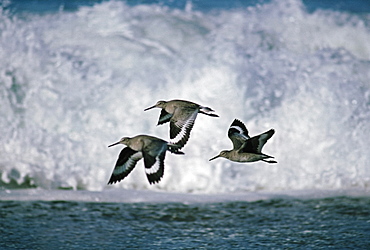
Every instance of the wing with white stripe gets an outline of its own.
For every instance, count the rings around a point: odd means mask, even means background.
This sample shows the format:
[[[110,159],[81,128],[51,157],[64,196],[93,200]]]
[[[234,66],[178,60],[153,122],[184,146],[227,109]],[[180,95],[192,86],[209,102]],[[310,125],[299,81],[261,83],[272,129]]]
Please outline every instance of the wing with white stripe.
[[[126,177],[134,168],[137,162],[138,161],[143,157],[141,152],[136,151],[128,147],[125,147],[120,153],[116,163],[115,167],[108,183],[109,184],[113,184],[120,181]]]
[[[183,116],[176,120],[171,120],[170,125],[170,143],[175,144],[179,146],[179,149],[183,147],[187,142],[190,136],[190,132],[192,129],[194,125],[194,123],[198,113],[198,110],[189,110],[186,114],[185,112],[187,111],[181,110],[181,115]]]
[[[233,143],[234,149],[239,149],[244,143],[244,142],[250,138],[248,134],[248,130],[247,129],[243,123],[237,119],[236,118],[230,126],[228,132],[228,136],[232,142]]]
[[[147,176],[149,183],[151,184],[159,182],[163,176],[164,172],[164,162],[167,146],[168,145],[164,145],[163,149],[159,151],[157,155],[153,156],[149,153],[145,151],[143,151],[145,170],[145,172]]]

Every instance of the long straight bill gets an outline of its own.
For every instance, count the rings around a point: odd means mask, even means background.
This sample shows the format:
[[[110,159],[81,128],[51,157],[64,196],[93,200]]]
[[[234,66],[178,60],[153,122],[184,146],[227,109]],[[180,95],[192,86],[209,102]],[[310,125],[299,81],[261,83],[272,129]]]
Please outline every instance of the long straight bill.
[[[154,105],[145,109],[143,110],[146,111],[152,109],[156,107],[156,105]]]
[[[211,161],[221,156],[219,155],[218,155],[210,159],[208,160]]]
[[[110,147],[120,144],[120,140],[119,142],[114,143],[108,146],[109,147]]]

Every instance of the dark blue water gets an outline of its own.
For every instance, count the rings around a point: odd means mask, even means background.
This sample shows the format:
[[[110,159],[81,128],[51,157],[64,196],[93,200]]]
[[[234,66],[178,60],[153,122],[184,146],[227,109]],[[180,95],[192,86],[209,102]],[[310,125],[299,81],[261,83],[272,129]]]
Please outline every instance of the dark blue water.
[[[0,249],[253,249],[370,249],[370,198],[337,197],[331,198],[306,200],[294,199],[275,199],[264,201],[193,204],[169,203],[154,204],[140,203],[96,203],[53,201],[4,201],[0,202],[0,233],[2,238],[0,244]]]
[[[156,4],[173,8],[184,9],[190,2],[194,10],[209,11],[207,10],[223,9],[242,8],[259,4],[268,3],[272,0],[221,0],[207,1],[195,0],[191,1],[187,0],[179,0],[175,1],[171,0],[126,0],[125,2],[130,5],[145,4]],[[49,1],[41,0],[13,0],[9,3],[5,4],[6,8],[18,12],[26,11],[31,12],[53,12],[62,10],[65,11],[75,11],[82,6],[91,6],[99,3],[109,1],[107,0],[47,0]],[[353,1],[343,0],[302,0],[303,3],[310,12],[321,9],[344,11],[354,13],[370,13],[370,1],[366,0],[357,0]]]

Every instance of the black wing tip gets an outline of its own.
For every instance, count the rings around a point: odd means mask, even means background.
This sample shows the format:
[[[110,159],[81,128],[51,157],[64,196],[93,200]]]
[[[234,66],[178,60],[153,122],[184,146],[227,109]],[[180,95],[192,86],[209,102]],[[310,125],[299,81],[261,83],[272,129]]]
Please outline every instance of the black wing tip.
[[[240,120],[236,118],[235,118],[232,123],[231,126],[236,125],[240,125],[240,124],[244,125],[244,123]]]
[[[122,179],[123,181],[124,176],[123,178],[119,178],[119,177],[114,178],[114,176],[111,176],[110,180],[108,181],[107,185],[112,185],[116,183],[121,181]]]
[[[108,185],[112,185],[116,183],[120,182],[129,175],[132,170],[131,170],[127,172],[126,172],[116,175],[114,175],[112,174],[109,181],[108,180]]]
[[[167,123],[169,121],[162,121],[158,120],[157,126]]]
[[[275,133],[275,130],[273,129],[271,129],[262,134],[267,134],[268,136],[267,140],[271,138]]]
[[[159,178],[153,178],[148,176],[148,180],[150,185],[159,183],[162,178],[161,177]]]
[[[160,182],[164,174],[164,168],[161,169],[161,170],[155,173],[151,174],[146,174],[150,185],[155,184]]]
[[[248,132],[248,131],[244,123],[240,120],[236,118],[235,118],[230,126],[230,127],[234,126],[238,126],[240,127],[247,132]]]

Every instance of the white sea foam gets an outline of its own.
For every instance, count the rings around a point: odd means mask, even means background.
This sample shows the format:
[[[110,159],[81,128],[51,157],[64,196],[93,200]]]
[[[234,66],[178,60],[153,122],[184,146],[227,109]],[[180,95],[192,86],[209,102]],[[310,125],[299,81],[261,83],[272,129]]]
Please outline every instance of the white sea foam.
[[[370,28],[362,17],[351,14],[328,11],[307,12],[299,0],[284,0],[242,9],[223,10],[205,13],[188,10],[174,10],[160,5],[144,5],[128,6],[124,2],[112,1],[81,8],[74,12],[62,12],[40,15],[34,14],[12,15],[0,11],[0,128],[1,134],[0,157],[1,184],[6,187],[27,182],[41,188],[66,188],[96,190],[108,188],[122,188],[211,193],[275,190],[370,188],[369,142],[370,123]],[[142,111],[157,101],[177,98],[186,99],[214,109],[220,118],[199,115],[184,150],[186,155],[166,154],[164,177],[158,185],[148,185],[142,161],[124,181],[112,186],[106,186],[121,147],[106,148],[123,136],[150,134],[169,140],[168,124],[155,127],[160,110]],[[274,165],[263,163],[239,164],[220,159],[207,161],[221,150],[231,148],[231,143],[227,137],[227,129],[235,117],[244,121],[252,136],[273,128],[277,131],[264,147],[264,153],[274,156],[279,163]]]

